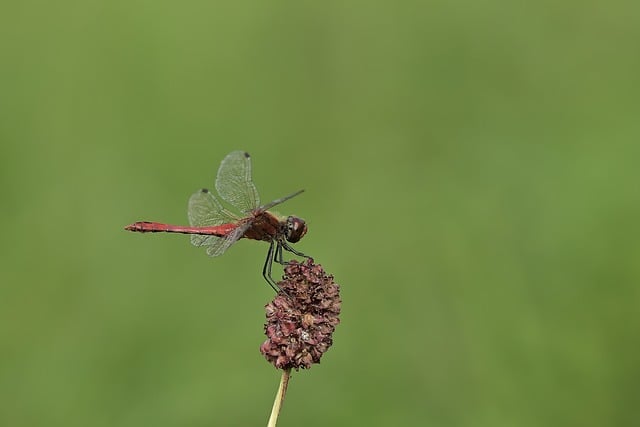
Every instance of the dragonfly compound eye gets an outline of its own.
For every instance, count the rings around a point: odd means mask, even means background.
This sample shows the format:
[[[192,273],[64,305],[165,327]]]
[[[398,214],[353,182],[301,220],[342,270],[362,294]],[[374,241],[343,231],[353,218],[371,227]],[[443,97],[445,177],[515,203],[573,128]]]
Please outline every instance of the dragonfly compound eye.
[[[287,229],[286,238],[288,242],[294,243],[298,242],[307,232],[307,228],[306,224],[304,220],[300,218],[292,216],[287,217]]]

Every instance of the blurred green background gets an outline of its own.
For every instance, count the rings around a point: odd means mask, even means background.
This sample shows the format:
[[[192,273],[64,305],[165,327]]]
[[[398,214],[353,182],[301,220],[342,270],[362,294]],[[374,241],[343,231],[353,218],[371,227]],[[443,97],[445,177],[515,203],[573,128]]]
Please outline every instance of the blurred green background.
[[[637,418],[640,374],[638,359],[640,248],[638,243],[640,131],[640,10],[634,3],[465,1],[461,2],[238,2],[98,1],[28,1],[3,5],[0,20],[0,160],[2,237],[0,279],[0,426],[264,426],[280,376],[257,352],[263,338],[264,306],[274,294],[259,275],[267,245],[242,240],[221,258],[211,259],[180,235],[142,235],[124,232],[123,226],[139,219],[186,223],[186,200],[198,187],[211,187],[220,160],[231,150],[244,149],[253,154],[254,178],[265,202],[305,187],[307,191],[277,209],[305,217],[311,230],[296,247],[321,262],[343,287],[343,315],[333,346],[319,366],[293,376],[279,425],[552,426],[632,425]]]

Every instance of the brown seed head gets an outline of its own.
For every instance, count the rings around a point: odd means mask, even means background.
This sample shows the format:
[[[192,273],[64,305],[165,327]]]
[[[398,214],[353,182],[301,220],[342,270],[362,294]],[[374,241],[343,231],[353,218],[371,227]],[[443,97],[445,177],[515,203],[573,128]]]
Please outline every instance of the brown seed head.
[[[293,261],[286,266],[283,280],[278,283],[282,291],[270,303],[265,306],[267,321],[265,325],[265,332],[268,338],[260,347],[261,354],[278,369],[309,369],[313,363],[319,363],[322,356],[332,344],[332,334],[339,321],[341,303],[338,285],[334,283],[333,276],[326,274],[321,265],[314,263],[310,258],[303,263]]]

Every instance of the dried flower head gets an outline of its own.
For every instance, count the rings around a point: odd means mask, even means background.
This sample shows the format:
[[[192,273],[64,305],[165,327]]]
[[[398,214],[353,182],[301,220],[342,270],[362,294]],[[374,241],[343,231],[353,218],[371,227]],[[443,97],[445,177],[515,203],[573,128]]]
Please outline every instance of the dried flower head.
[[[268,338],[260,347],[261,354],[278,369],[309,369],[313,363],[319,363],[322,356],[332,344],[332,334],[339,321],[341,303],[338,285],[334,283],[333,276],[326,274],[321,265],[313,263],[311,258],[302,263],[293,261],[286,266],[283,280],[278,283],[282,291],[266,306],[266,317],[265,332]]]

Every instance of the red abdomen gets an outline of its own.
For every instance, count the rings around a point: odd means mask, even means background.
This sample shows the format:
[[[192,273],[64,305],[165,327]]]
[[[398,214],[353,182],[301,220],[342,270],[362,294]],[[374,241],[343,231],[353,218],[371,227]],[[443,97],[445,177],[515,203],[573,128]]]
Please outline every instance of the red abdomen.
[[[173,225],[154,222],[141,221],[128,225],[125,230],[137,232],[164,232],[188,234],[213,235],[221,237],[225,237],[228,233],[236,228],[238,224],[232,223],[224,224],[216,226],[202,227],[180,226]]]

